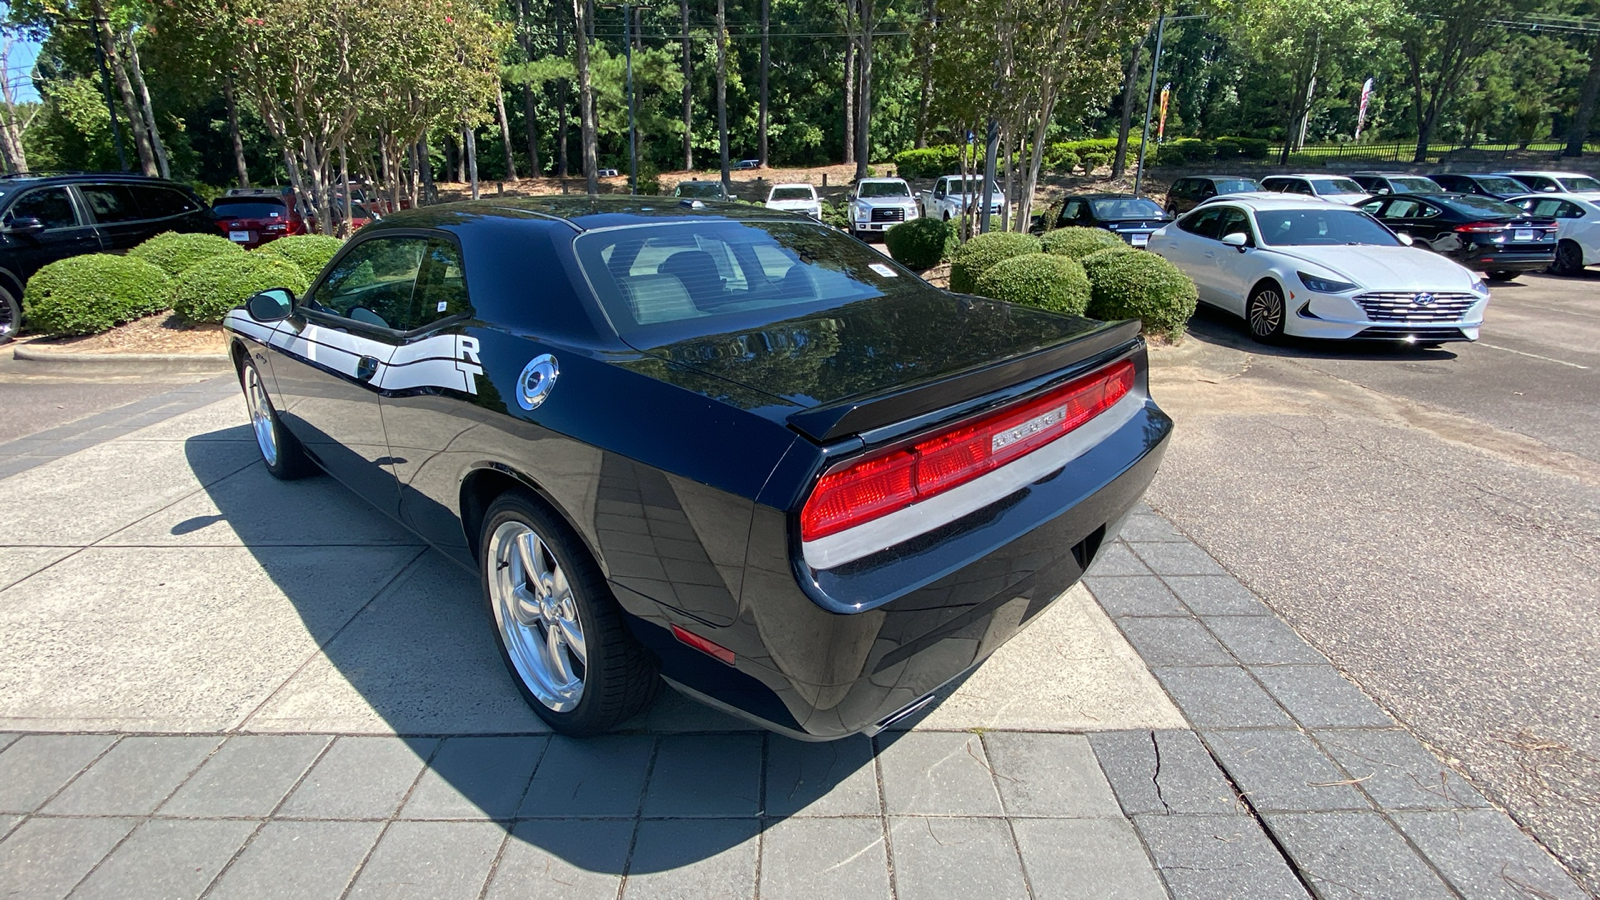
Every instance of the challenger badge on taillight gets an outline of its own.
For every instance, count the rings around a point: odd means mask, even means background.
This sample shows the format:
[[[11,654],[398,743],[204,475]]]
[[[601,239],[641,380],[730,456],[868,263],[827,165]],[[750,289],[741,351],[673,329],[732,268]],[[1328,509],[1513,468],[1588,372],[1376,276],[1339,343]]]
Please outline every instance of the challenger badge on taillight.
[[[950,427],[931,436],[841,463],[824,473],[803,508],[800,517],[802,541],[812,541],[882,517],[964,484],[1026,455],[1073,431],[1122,399],[1134,387],[1134,364],[1125,360],[1031,399]]]

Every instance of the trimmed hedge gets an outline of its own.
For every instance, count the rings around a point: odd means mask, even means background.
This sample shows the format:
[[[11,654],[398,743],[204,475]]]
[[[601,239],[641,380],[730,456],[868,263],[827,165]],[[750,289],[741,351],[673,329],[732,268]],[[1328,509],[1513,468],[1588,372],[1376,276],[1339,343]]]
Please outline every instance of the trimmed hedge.
[[[1114,156],[1114,152],[1106,152],[1095,151],[1083,153],[1080,158],[1086,174],[1091,175],[1098,169],[1109,166]],[[1131,158],[1137,159],[1136,151],[1132,151]]]
[[[172,232],[164,232],[149,239],[128,251],[128,256],[146,261],[159,268],[170,277],[175,277],[196,263],[215,256],[242,253],[243,249],[233,242],[219,235],[211,234],[188,234]]]
[[[1078,258],[1079,263],[1084,266],[1085,270],[1098,263],[1091,263],[1091,260],[1096,260],[1109,256],[1137,252],[1130,246],[1125,243],[1120,243],[1116,246],[1109,246]]]
[[[930,268],[949,258],[959,244],[957,222],[940,220],[928,217],[921,217],[889,228],[884,235],[885,244],[892,258],[911,268],[920,269]]]
[[[176,280],[172,293],[172,306],[177,316],[191,323],[219,323],[228,312],[256,293],[271,288],[287,288],[299,295],[307,289],[308,281],[298,266],[284,258],[270,254],[248,253],[241,255],[218,256],[195,265]]]
[[[1079,226],[1068,226],[1050,231],[1042,238],[1044,252],[1077,260],[1098,251],[1113,247],[1126,247],[1126,243],[1119,237],[1104,229]]]
[[[1073,259],[1044,253],[1033,253],[1004,259],[991,267],[979,278],[974,292],[982,296],[1067,314],[1083,315],[1091,297],[1091,286],[1082,266]]]
[[[144,260],[106,254],[90,254],[59,260],[42,267],[28,280],[23,297],[25,320],[31,329],[52,336],[86,335],[101,333],[117,325],[165,309],[170,289],[170,279],[161,269]]]
[[[975,236],[955,250],[951,257],[950,290],[959,293],[972,293],[978,280],[989,268],[1008,258],[1041,252],[1042,246],[1039,239],[1031,235],[1014,232],[992,232]]]
[[[1145,332],[1161,335],[1172,341],[1180,339],[1197,303],[1196,288],[1191,279],[1163,258],[1148,252],[1102,253],[1083,260],[1083,265],[1091,284],[1091,297],[1087,312],[1091,317],[1108,321],[1130,318],[1141,318]]]
[[[1042,162],[1045,170],[1062,174],[1071,174],[1081,161],[1080,155],[1074,150],[1064,144],[1055,144],[1046,148]]]
[[[282,237],[262,245],[254,252],[278,256],[296,265],[301,271],[308,283],[319,275],[343,245],[341,239],[325,235],[292,235]]]

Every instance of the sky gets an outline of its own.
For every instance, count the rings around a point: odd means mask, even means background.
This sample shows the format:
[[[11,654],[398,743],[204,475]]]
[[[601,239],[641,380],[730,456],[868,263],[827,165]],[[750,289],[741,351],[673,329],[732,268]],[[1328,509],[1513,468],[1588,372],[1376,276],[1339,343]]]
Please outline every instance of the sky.
[[[30,76],[40,46],[33,41],[19,40],[12,48],[4,76],[10,84],[15,102],[35,102],[40,99]]]

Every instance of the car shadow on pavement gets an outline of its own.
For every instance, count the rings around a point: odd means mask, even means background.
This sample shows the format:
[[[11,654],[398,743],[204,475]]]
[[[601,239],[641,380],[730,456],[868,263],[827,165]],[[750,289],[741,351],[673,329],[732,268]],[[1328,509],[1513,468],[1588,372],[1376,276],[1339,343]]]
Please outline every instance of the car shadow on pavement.
[[[1418,361],[1442,361],[1458,358],[1450,342],[1436,347],[1410,344],[1398,341],[1322,340],[1288,337],[1277,343],[1262,343],[1251,338],[1244,320],[1221,310],[1200,305],[1189,321],[1187,331],[1188,336],[1203,343],[1240,350],[1258,355],[1292,358],[1380,361],[1389,360]]]
[[[340,735],[283,804],[283,816],[311,802],[298,795],[343,778],[345,792],[381,793],[409,771],[416,776],[381,815],[403,820],[491,820],[506,830],[532,859],[605,875],[634,875],[678,869],[729,852],[791,815],[881,816],[874,759],[897,735],[808,744],[768,733],[664,690],[653,706],[608,736],[578,740],[553,736],[522,699],[503,665],[475,575],[430,548],[325,474],[291,483],[274,480],[259,462],[204,488],[216,510],[171,524],[170,537],[216,545],[223,527],[230,529],[272,584],[259,589],[259,604],[287,604],[275,621],[300,644],[297,623],[318,650],[278,656],[267,695],[237,729],[243,733]],[[246,425],[188,438],[184,452],[197,472],[223,440],[251,438]],[[229,665],[259,664],[251,636],[243,635]]]

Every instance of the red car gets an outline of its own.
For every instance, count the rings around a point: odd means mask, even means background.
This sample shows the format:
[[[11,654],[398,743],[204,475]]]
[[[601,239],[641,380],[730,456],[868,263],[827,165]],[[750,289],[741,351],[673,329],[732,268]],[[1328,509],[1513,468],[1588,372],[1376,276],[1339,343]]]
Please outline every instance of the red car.
[[[213,202],[212,207],[216,224],[224,236],[249,250],[282,236],[308,233],[311,229],[307,220],[301,215],[293,201],[294,194],[291,189],[269,188],[240,188],[231,190]]]

